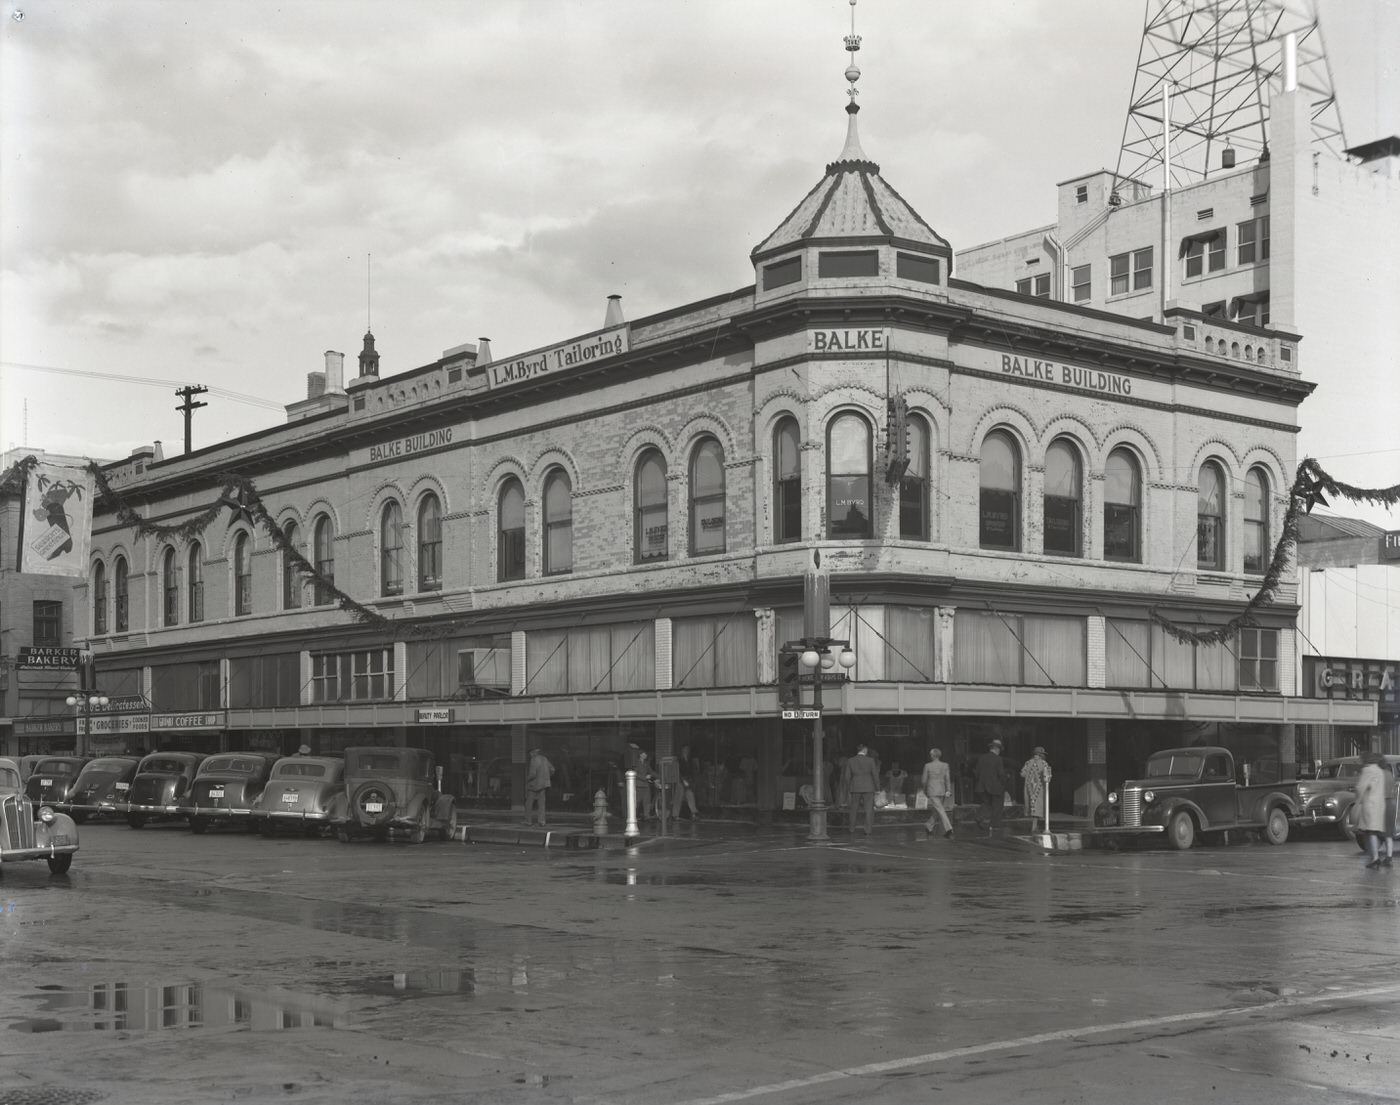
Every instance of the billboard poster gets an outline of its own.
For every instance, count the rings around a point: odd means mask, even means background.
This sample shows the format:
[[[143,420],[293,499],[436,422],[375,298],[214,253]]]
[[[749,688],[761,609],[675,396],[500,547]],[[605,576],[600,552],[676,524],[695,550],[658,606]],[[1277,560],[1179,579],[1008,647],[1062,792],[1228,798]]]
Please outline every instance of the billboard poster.
[[[92,516],[91,476],[83,467],[52,464],[39,461],[28,470],[22,519],[19,571],[23,573],[85,577],[88,571]]]

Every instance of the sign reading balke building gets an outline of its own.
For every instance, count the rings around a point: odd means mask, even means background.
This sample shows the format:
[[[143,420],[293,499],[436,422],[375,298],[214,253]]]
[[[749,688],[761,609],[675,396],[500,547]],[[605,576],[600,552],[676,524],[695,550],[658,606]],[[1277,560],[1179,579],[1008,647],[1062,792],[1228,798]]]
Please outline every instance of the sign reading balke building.
[[[585,366],[627,352],[629,348],[629,329],[624,326],[527,354],[510,360],[490,363],[485,366],[486,379],[489,387],[495,389],[509,386],[542,376]]]

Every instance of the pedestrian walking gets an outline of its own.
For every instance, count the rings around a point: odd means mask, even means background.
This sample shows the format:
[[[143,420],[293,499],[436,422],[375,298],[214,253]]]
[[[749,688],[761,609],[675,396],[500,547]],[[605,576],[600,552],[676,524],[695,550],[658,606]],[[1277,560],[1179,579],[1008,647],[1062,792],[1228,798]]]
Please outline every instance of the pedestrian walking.
[[[928,800],[931,814],[924,828],[927,834],[932,835],[936,821],[941,822],[944,839],[953,838],[953,827],[945,807],[945,801],[952,799],[951,772],[948,765],[941,760],[941,749],[929,748],[928,761],[922,770],[921,787]]]
[[[867,745],[859,744],[855,755],[846,762],[843,778],[849,797],[849,816],[852,835],[856,833],[858,812],[863,812],[866,827],[865,832],[867,836],[873,835],[875,793],[879,788],[880,779],[878,765],[869,757]]]
[[[1043,747],[1036,747],[1031,758],[1022,767],[1020,773],[1024,783],[1026,810],[1031,819],[1031,829],[1035,832],[1037,819],[1046,817],[1045,804],[1052,772]],[[1048,818],[1043,828],[1048,831]]]
[[[682,745],[677,761],[679,777],[675,790],[672,813],[674,819],[679,820],[683,807],[688,807],[692,821],[698,821],[698,816],[694,785],[699,776],[699,764],[691,755],[689,745]]]
[[[975,794],[979,802],[978,828],[988,827],[993,833],[1001,828],[1004,797],[1010,783],[1002,756],[1002,743],[998,738],[990,742],[988,749],[976,761],[974,781]]]
[[[1365,866],[1372,869],[1391,864],[1393,848],[1389,841],[1393,830],[1386,825],[1387,776],[1383,768],[1384,758],[1378,751],[1365,754],[1364,763],[1356,782],[1357,833],[1364,843],[1369,859]],[[1380,853],[1383,844],[1387,845],[1386,854],[1383,858]]]
[[[536,807],[538,810],[538,824],[543,827],[546,823],[546,794],[551,784],[554,768],[540,747],[531,750],[527,769],[526,786],[526,824],[533,824]]]
[[[893,761],[889,772],[885,775],[887,803],[893,805],[904,805],[904,789],[907,773],[902,769],[897,761]]]

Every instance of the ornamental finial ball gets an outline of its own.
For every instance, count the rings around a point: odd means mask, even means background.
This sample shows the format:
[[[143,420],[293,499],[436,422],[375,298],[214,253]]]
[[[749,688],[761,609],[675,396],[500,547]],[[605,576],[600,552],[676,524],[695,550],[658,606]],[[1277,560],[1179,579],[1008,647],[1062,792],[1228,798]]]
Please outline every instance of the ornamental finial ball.
[[[845,76],[848,82],[855,83],[861,75],[861,71],[856,65],[850,65],[845,71]]]

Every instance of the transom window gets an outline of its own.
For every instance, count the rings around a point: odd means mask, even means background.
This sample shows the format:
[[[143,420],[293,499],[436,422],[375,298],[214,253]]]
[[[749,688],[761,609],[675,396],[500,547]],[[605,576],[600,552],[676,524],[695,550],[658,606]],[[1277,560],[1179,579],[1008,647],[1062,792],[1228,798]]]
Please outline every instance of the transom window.
[[[1045,554],[1075,556],[1081,555],[1081,514],[1082,484],[1079,454],[1067,441],[1054,441],[1047,451],[1045,464],[1043,516]]]
[[[802,489],[798,425],[795,419],[786,418],[775,428],[774,439],[774,542],[781,543],[801,540],[801,493]]]
[[[722,446],[715,438],[709,438],[699,443],[692,454],[690,474],[690,539],[692,555],[704,555],[724,552],[726,547],[726,513],[724,455]]]
[[[1208,462],[1201,468],[1198,483],[1197,542],[1197,568],[1211,570],[1224,570],[1224,528],[1224,478],[1220,468],[1215,462]]]
[[[543,570],[545,574],[562,574],[572,571],[572,492],[570,479],[563,469],[555,468],[546,478],[544,488],[544,525]]]
[[[869,425],[865,419],[854,413],[844,413],[833,419],[828,428],[827,536],[831,538],[849,537],[866,538],[872,535],[872,520],[871,435]]]
[[[666,478],[667,466],[659,451],[652,449],[643,454],[636,467],[634,485],[634,559],[637,564],[666,560],[669,554],[667,496]]]
[[[525,519],[523,486],[513,477],[504,482],[498,498],[498,581],[520,580],[525,577]]]
[[[1110,453],[1105,466],[1103,538],[1105,559],[1132,562],[1140,561],[1140,527],[1141,480],[1136,459],[1127,449],[1117,448]]]
[[[1021,485],[1019,449],[1008,433],[995,430],[985,438],[980,455],[979,540],[981,548],[1015,550],[1020,546],[1020,495]]]

